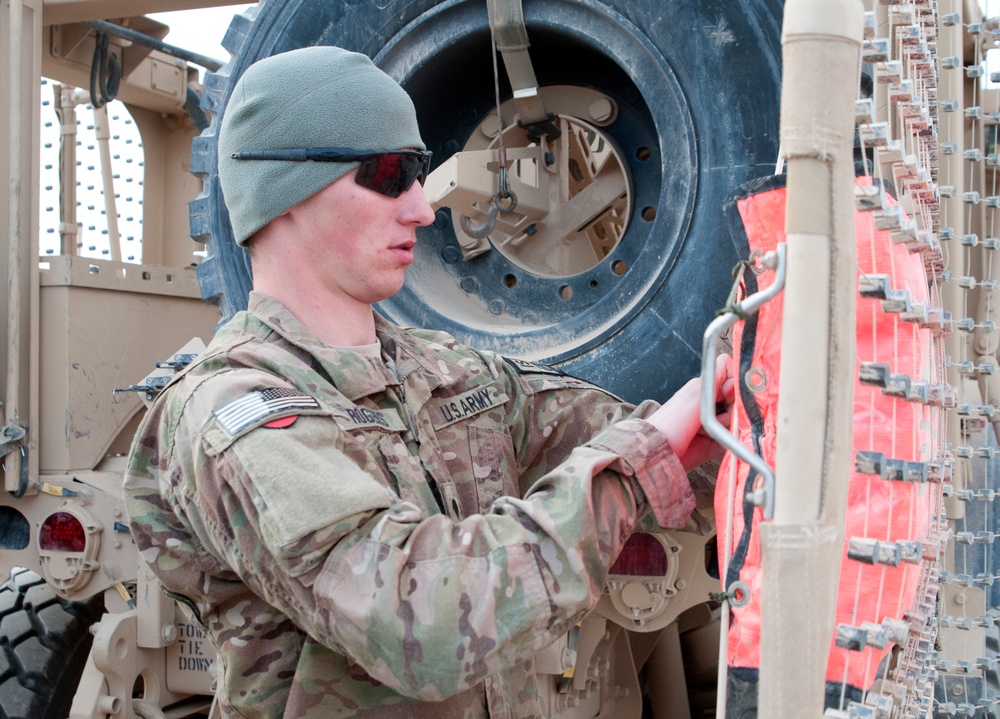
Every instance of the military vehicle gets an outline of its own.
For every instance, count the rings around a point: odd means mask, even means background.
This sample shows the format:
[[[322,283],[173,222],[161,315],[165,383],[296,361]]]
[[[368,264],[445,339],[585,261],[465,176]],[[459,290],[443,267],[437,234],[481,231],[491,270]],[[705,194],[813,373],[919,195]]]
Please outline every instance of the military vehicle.
[[[667,398],[717,344],[702,338],[718,309],[729,306],[726,324],[757,312],[759,301],[728,297],[740,251],[729,237],[722,206],[745,183],[788,168],[788,259],[785,307],[808,306],[807,317],[786,316],[781,385],[821,422],[778,409],[786,450],[743,506],[767,516],[762,565],[773,606],[763,611],[759,689],[763,717],[819,715],[831,642],[852,651],[880,644],[891,659],[861,701],[840,700],[827,717],[997,716],[996,571],[992,562],[997,341],[991,251],[997,249],[996,134],[1000,100],[985,80],[996,26],[974,2],[918,0],[908,4],[758,0],[393,0],[266,0],[234,17],[222,43],[232,55],[224,64],[164,41],[168,28],[145,14],[220,4],[206,0],[11,0],[0,6],[7,198],[4,308],[3,495],[0,499],[0,572],[11,576],[0,590],[0,717],[39,719],[212,717],[213,653],[196,624],[161,591],[131,542],[120,494],[126,454],[145,402],[199,352],[217,324],[245,306],[250,284],[249,261],[233,242],[216,172],[216,129],[235,81],[254,60],[295,47],[329,43],[366,53],[411,93],[435,168],[425,187],[438,219],[422,233],[404,291],[377,309],[398,323],[441,328],[470,344],[558,367],[632,400]],[[942,388],[923,460],[898,470],[930,496],[918,556],[930,611],[895,605],[881,613],[904,625],[835,626],[846,478],[853,466],[885,481],[899,465],[851,451],[855,267],[852,252],[802,250],[802,239],[826,238],[832,248],[852,246],[846,220],[856,208],[874,213],[874,225],[927,261],[932,302],[919,303],[888,287],[889,310],[942,328],[927,345],[928,364]],[[550,717],[681,717],[722,715],[737,704],[725,677],[729,623],[747,585],[722,583],[734,538],[716,538],[714,509],[706,504],[684,532],[636,533],[619,559],[595,614],[535,660]],[[143,144],[141,252],[122,253],[107,108],[113,97],[125,103]],[[51,100],[59,123],[58,205],[41,212],[59,220],[57,251],[39,255],[42,100]],[[76,187],[87,182],[105,187],[106,257],[82,242]],[[855,154],[895,185],[906,217],[886,209],[881,191],[856,190],[847,168]],[[865,535],[842,560],[884,564],[908,547]],[[103,167],[77,166],[77,124],[94,124]],[[752,263],[759,275],[786,274],[777,251]],[[729,440],[729,448],[746,464],[760,460]],[[763,377],[759,369],[742,377],[749,392]],[[797,538],[823,534],[823,549]]]

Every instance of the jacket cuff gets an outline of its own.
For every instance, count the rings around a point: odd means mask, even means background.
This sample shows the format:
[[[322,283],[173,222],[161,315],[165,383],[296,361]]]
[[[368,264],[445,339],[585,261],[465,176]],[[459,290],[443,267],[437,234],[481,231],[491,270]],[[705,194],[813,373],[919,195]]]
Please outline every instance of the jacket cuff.
[[[624,420],[603,431],[590,442],[592,446],[612,452],[622,458],[622,475],[634,478],[642,492],[660,527],[670,529],[682,529],[696,506],[695,496],[684,469],[669,443],[657,429],[644,420]]]

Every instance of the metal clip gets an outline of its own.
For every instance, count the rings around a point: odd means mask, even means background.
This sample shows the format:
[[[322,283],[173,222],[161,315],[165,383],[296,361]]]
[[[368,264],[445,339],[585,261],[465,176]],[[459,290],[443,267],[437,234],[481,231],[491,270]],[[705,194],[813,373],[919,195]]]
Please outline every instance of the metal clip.
[[[123,388],[114,388],[112,402],[116,404],[120,402],[118,394],[122,392],[132,392],[143,393],[147,400],[151,400],[164,389],[171,379],[169,376],[155,376],[147,378],[144,384],[133,385]]]
[[[177,371],[185,367],[193,361],[198,355],[193,353],[187,354],[177,353],[171,360],[155,362],[155,367],[159,369],[171,369]]]
[[[29,473],[27,449],[25,445],[26,427],[18,425],[7,425],[0,428],[0,459],[19,449],[21,455],[20,470],[17,490],[8,493],[15,498],[22,498],[28,487]]]
[[[23,448],[23,444],[26,433],[26,428],[19,425],[9,425],[0,427],[0,457],[3,457],[19,448]]]

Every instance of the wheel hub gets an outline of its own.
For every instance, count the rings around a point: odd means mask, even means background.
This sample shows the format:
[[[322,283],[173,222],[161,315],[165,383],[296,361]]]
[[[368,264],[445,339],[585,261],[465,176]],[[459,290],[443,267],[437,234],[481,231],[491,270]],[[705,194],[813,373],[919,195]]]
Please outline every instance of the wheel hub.
[[[580,88],[562,88],[553,98],[565,97],[563,103],[555,102],[553,125],[559,132],[557,137],[532,139],[511,115],[503,130],[503,143],[513,159],[508,161],[511,186],[518,200],[512,209],[502,204],[487,239],[472,238],[462,230],[462,214],[473,209],[484,216],[496,196],[492,194],[464,195],[465,203],[451,204],[447,200],[435,204],[451,207],[455,233],[467,260],[493,247],[516,266],[541,278],[566,278],[593,268],[613,251],[625,233],[632,204],[627,166],[616,146],[599,126],[568,113],[584,109],[605,125],[614,119],[615,107],[611,100],[593,91]],[[462,151],[497,150],[499,130],[496,113],[490,113],[469,139]],[[503,117],[514,109],[510,102],[500,108]],[[495,175],[498,169],[495,159],[485,168]],[[508,286],[517,279],[511,274],[504,280]],[[535,150],[524,157],[517,149]],[[498,184],[494,180],[487,192],[494,192]]]

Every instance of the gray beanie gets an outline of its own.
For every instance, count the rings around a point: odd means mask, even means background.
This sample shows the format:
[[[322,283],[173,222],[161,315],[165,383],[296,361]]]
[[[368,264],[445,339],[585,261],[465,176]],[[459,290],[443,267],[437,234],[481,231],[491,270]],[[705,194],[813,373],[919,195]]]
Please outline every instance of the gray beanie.
[[[279,215],[318,192],[358,166],[358,162],[342,163],[307,161],[234,160],[231,155],[237,151],[321,147],[340,147],[377,152],[411,148],[424,150],[412,101],[403,89],[364,55],[325,46],[295,50],[263,59],[249,67],[236,84],[222,120],[218,148],[218,172],[236,243],[242,245],[251,235]]]

